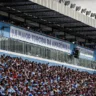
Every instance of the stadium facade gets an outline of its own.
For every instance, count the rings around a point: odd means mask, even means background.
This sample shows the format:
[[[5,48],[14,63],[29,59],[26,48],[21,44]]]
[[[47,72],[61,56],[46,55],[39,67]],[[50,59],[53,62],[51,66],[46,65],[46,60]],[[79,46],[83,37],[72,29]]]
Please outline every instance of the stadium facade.
[[[3,26],[4,27],[5,27],[4,29],[0,31],[1,32],[0,43],[1,54],[5,53],[5,54],[9,53],[8,54],[12,55],[17,53],[21,54],[22,58],[25,58],[22,56],[26,55],[24,56],[28,55],[30,58],[34,58],[32,60],[37,58],[38,63],[39,62],[38,60],[39,58],[41,62],[45,62],[46,63],[50,62],[50,64],[56,64],[57,62],[57,65],[61,63],[61,65],[67,65],[67,67],[70,67],[78,69],[79,67],[81,68],[79,69],[85,71],[86,69],[89,73],[89,71],[90,70],[90,72],[94,72],[95,70],[96,65],[95,58],[95,51],[90,50],[85,48],[83,48],[77,45],[75,45],[72,43],[67,42],[63,41],[40,34],[33,31],[29,31],[20,27],[17,27],[11,24],[6,23],[4,22],[0,22],[1,30]],[[73,50],[75,47],[79,49],[80,51],[80,55],[78,60],[77,58],[77,62],[74,57],[71,57],[70,59],[70,55],[71,55]],[[83,69],[83,67],[86,67],[86,68]],[[10,53],[13,52],[15,53]],[[94,69],[92,70],[89,69]],[[80,67],[81,65],[82,67]],[[31,57],[32,56],[34,57]],[[63,64],[64,63],[66,64]]]

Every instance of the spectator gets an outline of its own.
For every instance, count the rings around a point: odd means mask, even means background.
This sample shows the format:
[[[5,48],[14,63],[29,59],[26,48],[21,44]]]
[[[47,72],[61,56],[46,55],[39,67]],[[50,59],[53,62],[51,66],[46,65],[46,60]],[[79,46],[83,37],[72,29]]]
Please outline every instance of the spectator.
[[[86,72],[79,72],[77,69],[77,71],[61,66],[50,66],[47,64],[42,64],[34,62],[33,62],[16,57],[15,58],[13,57],[2,55],[0,59],[0,96],[96,96],[96,75],[93,75]]]

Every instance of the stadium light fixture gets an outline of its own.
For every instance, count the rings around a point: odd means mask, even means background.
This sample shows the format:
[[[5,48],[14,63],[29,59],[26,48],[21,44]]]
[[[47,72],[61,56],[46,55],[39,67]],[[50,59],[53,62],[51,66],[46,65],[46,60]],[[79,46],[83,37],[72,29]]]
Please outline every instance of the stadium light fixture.
[[[96,13],[95,15],[95,20],[96,18]]]
[[[91,11],[86,11],[86,15],[90,15],[91,13]]]
[[[27,28],[28,29],[30,29],[29,25]]]
[[[75,8],[76,4],[72,4],[71,3],[70,8]]]
[[[6,7],[9,9],[11,9],[11,7]]]
[[[19,10],[17,10],[17,12],[22,12]]]
[[[48,21],[44,19],[43,21]]]
[[[34,16],[32,17],[36,18],[38,17]],[[42,20],[42,19],[41,18],[41,20]]]
[[[85,9],[87,8],[83,9],[82,8],[81,13],[86,13],[87,9]]]
[[[95,13],[91,13],[90,17],[91,15],[91,17],[95,17],[96,14]]]
[[[70,5],[70,1],[65,1],[65,6],[69,6]]]
[[[12,8],[12,10],[17,10],[13,8]]]
[[[72,43],[75,44],[74,40]]]
[[[58,23],[57,26],[60,26]]]
[[[76,6],[76,11],[80,11],[81,7],[82,6]]]
[[[32,15],[30,14],[28,15],[32,17]]]
[[[59,0],[59,3],[64,2],[64,0]]]
[[[62,0],[59,0],[59,2],[60,4]]]

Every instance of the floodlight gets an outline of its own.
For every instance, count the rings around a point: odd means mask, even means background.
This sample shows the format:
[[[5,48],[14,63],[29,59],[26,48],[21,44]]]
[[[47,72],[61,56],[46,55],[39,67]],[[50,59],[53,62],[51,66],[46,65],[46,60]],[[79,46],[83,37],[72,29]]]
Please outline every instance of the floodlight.
[[[91,13],[91,17],[95,17],[96,14],[95,13]]]
[[[75,8],[76,4],[72,4],[71,3],[70,8]]]
[[[82,6],[76,6],[76,11],[80,11],[81,7]]]
[[[87,8],[83,9],[82,8],[81,13],[85,13],[87,9],[85,9]]]
[[[65,6],[68,6],[70,3],[70,1],[65,1]]]
[[[86,15],[90,15],[91,13],[91,11],[86,11]]]

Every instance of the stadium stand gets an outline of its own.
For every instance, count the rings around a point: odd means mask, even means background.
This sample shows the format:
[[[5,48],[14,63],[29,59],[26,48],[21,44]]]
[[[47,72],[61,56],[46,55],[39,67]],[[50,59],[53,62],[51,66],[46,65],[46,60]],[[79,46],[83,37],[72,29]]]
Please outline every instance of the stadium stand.
[[[32,29],[31,31],[27,30],[24,28],[17,26],[15,26],[12,24],[4,22],[0,22],[1,27],[3,27],[4,25],[5,29],[0,31],[4,35],[0,37],[0,49],[2,50],[6,50],[12,52],[24,54],[32,56],[39,57],[47,59],[66,63],[76,65],[85,67],[95,69],[96,67],[96,62],[94,60],[95,58],[94,51],[92,51],[88,49],[83,48],[78,46],[77,48],[79,49],[80,53],[78,60],[75,60],[73,53],[73,50],[75,46],[71,42],[71,44],[68,42],[63,41],[62,43],[62,41],[52,37],[42,34],[39,33],[35,31],[35,33]],[[28,37],[27,35],[31,36],[32,34],[32,38],[26,38]],[[25,31],[26,33],[25,35],[21,35],[19,34],[24,34]],[[49,42],[45,42],[49,40],[51,42],[47,43]],[[60,43],[61,45],[58,44]],[[27,33],[28,31],[28,35]],[[50,45],[51,44],[53,45]]]
[[[23,58],[13,57],[2,55],[0,58],[0,94],[3,96],[95,96],[96,94],[96,75],[93,75],[86,72],[79,72],[78,70],[76,71],[73,70],[65,67],[63,66],[50,66],[47,64],[43,64],[37,63],[33,61],[33,62],[26,60],[21,59]]]
[[[89,16],[90,11],[86,13],[86,9],[80,9],[80,7],[70,3],[70,1],[62,0],[5,0],[0,0],[0,96],[96,96],[96,49],[95,51],[96,43],[96,21],[94,16]]]

